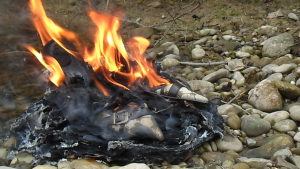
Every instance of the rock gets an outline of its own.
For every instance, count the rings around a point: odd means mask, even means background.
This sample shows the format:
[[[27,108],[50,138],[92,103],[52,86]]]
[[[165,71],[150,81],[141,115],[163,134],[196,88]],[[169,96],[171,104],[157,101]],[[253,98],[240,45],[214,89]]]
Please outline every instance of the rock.
[[[271,64],[275,64],[279,66],[283,64],[287,64],[291,63],[292,59],[291,61],[291,58],[285,55],[285,56],[280,57],[272,61]]]
[[[225,40],[229,40],[228,41],[232,39],[234,37],[231,35],[224,35],[221,37]]]
[[[166,68],[174,67],[180,65],[180,62],[176,59],[170,58],[166,58],[162,61],[161,65],[162,64],[163,69],[168,69]]]
[[[141,28],[137,28],[130,31],[130,35],[134,37],[135,36],[140,36],[146,38],[150,38],[154,33],[154,29],[149,27],[139,27]]]
[[[293,13],[289,13],[288,16],[290,19],[297,21],[299,21],[299,17],[295,14]]]
[[[6,148],[0,148],[0,159],[6,159],[7,157],[8,152]]]
[[[201,166],[205,165],[205,162],[200,158],[196,156],[193,156],[189,158],[188,157],[187,162],[188,166]]]
[[[300,156],[296,155],[293,155],[289,157],[290,161],[295,164],[299,169],[300,167]]]
[[[286,158],[291,156],[292,154],[292,152],[290,150],[286,149],[280,149],[282,150],[278,150],[278,151],[274,153],[273,157],[270,159],[274,160],[278,158],[279,157],[284,158],[282,159],[286,159]]]
[[[283,77],[284,76],[280,73],[275,73],[271,74],[271,75],[267,77],[267,80],[273,81],[273,82],[277,81],[281,81]]]
[[[229,114],[227,119],[225,121],[226,124],[233,129],[236,129],[237,130],[241,128],[241,120],[238,115],[234,114],[230,113],[232,114]]]
[[[289,51],[289,47],[293,45],[294,45],[294,39],[292,35],[288,33],[284,33],[270,38],[263,42],[263,44],[262,55],[265,57],[279,57],[288,53]]]
[[[15,168],[3,166],[0,166],[0,169],[17,169]]]
[[[242,60],[240,59],[235,59],[228,61],[228,65],[225,65],[225,68],[230,71],[235,71],[240,70],[245,68],[245,66]]]
[[[198,79],[196,77],[196,72],[193,72],[189,74],[186,76],[186,79],[189,81]]]
[[[276,167],[286,168],[291,169],[300,169],[298,167],[288,162],[282,158],[280,157],[278,157],[276,161]]]
[[[214,82],[221,78],[226,77],[228,76],[229,72],[227,69],[219,69],[219,70],[209,74],[205,76],[202,80],[208,81],[210,82]]]
[[[229,41],[225,40],[221,40],[217,41],[216,40],[212,42],[213,46],[213,51],[217,53],[228,52],[236,50],[240,45],[238,42]]]
[[[223,161],[228,160],[234,162],[236,161],[230,156],[219,152],[204,152],[204,153],[200,155],[201,159],[202,159],[207,163],[211,161],[216,161],[225,162]]]
[[[181,59],[180,56],[173,54],[169,54],[164,57],[165,58],[170,58],[177,59],[177,60]]]
[[[237,163],[232,166],[232,169],[250,169],[250,167],[247,163],[239,162],[241,163]]]
[[[243,75],[242,76],[241,72],[237,71],[235,71],[233,75],[233,79],[236,81],[235,86],[240,87],[244,85],[245,83],[245,79]]]
[[[267,121],[272,125],[273,125],[277,122],[281,121],[282,120],[288,119],[290,115],[289,114],[287,111],[275,111],[277,112],[273,112],[265,116],[263,119]]]
[[[260,146],[261,147],[254,148],[247,151],[242,155],[249,158],[263,158],[270,159],[274,154],[276,152],[279,150],[283,149],[290,148],[294,147],[293,139],[289,135],[283,134],[276,134],[261,140],[263,141],[259,144]]]
[[[261,119],[260,118],[258,115],[244,115],[243,117],[242,115],[241,130],[243,131],[250,137],[257,136],[261,134],[266,133],[271,129],[271,126],[269,122],[265,120]]]
[[[267,64],[269,65],[265,65],[261,70],[267,72],[269,74],[273,73],[273,68],[279,66],[275,64]]]
[[[71,162],[69,161],[60,161],[58,164],[57,168],[60,169],[72,169],[70,165],[71,165]]]
[[[248,102],[253,105],[258,109],[262,111],[270,112],[275,111],[282,109],[283,105],[283,99],[281,95],[278,90],[273,81],[266,79],[257,84],[254,88],[249,91]]]
[[[197,47],[193,49],[192,52],[192,59],[195,60],[201,59],[201,58],[205,56],[205,52],[201,47]]]
[[[232,168],[232,167],[234,163],[232,161],[226,160],[222,163],[222,167],[227,168]]]
[[[275,82],[276,86],[281,94],[286,98],[293,100],[298,99],[300,96],[300,88],[298,88],[298,87],[287,82],[281,81],[277,81]]]
[[[249,46],[244,46],[239,50],[242,52],[246,52],[250,54],[250,55],[255,53],[254,52],[254,51],[253,47]]]
[[[288,119],[280,121],[276,123],[275,123],[273,128],[278,131],[282,133],[285,133],[289,131],[294,131],[298,128],[297,127],[296,123],[292,120]]]
[[[228,134],[224,134],[224,138],[222,139],[217,139],[215,142],[218,149],[219,150],[224,152],[225,151],[232,151],[239,152],[243,150],[243,146],[240,140],[237,138]]]
[[[241,157],[236,159],[238,163],[239,162],[248,164],[251,168],[262,169],[268,164],[266,163],[272,163],[272,161],[270,160],[259,158],[251,158]]]
[[[39,165],[33,168],[34,169],[57,169],[57,167],[48,165]]]
[[[150,7],[157,8],[163,7],[162,6],[161,2],[157,1],[155,1],[150,3],[146,6]]]
[[[297,65],[292,63],[290,64],[283,64],[279,66],[276,66],[272,67],[272,71],[276,73],[289,73],[297,67]]]
[[[133,163],[129,164],[125,166],[118,168],[121,169],[150,169],[146,164],[140,163]]]
[[[180,52],[179,54],[179,51],[178,47],[174,44],[173,44],[166,49],[166,53],[170,54],[174,54],[179,56]]]
[[[300,132],[298,132],[294,135],[293,139],[298,142],[300,142]]]
[[[204,37],[194,42],[193,44],[198,45],[205,44],[208,40],[208,38]]]
[[[209,92],[213,92],[215,89],[214,90],[214,85],[211,83],[206,81],[200,80],[193,80],[186,82],[192,87],[190,88],[194,91],[198,91],[201,94],[205,94]]]
[[[236,108],[238,107],[231,105],[233,104],[226,104],[218,106],[218,108],[217,108],[220,115],[226,115],[230,113],[231,114],[238,114],[242,112],[242,109]]]
[[[246,52],[238,51],[237,53],[236,51],[236,56],[239,58],[244,58],[252,56],[250,54]]]
[[[13,160],[12,160],[11,164],[16,164],[22,162],[24,162],[28,164],[32,164],[31,163],[35,158],[33,156],[26,152],[22,152],[18,154],[17,154]]]
[[[250,147],[254,147],[256,144],[257,143],[254,139],[248,138],[246,141],[247,145]]]
[[[101,163],[97,163],[99,162],[83,159],[75,159],[77,160],[73,160],[70,165],[72,169],[92,169],[90,168],[97,169],[106,169],[110,168],[106,165]]]
[[[293,105],[293,106],[289,108],[290,115],[291,119],[293,119],[295,121],[299,122],[300,120],[300,105]]]
[[[217,30],[213,29],[203,29],[199,31],[196,31],[197,34],[201,36],[214,35],[217,33]]]

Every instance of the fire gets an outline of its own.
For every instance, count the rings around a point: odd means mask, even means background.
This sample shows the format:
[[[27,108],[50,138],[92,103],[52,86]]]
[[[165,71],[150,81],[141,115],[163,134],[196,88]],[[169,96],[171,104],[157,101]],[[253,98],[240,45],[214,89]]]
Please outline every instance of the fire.
[[[153,65],[147,61],[143,55],[150,43],[147,39],[140,37],[135,37],[128,41],[127,43],[130,53],[127,52],[122,39],[118,32],[121,23],[117,17],[108,16],[108,15],[91,10],[88,14],[97,27],[97,31],[94,37],[94,48],[91,52],[87,47],[84,48],[83,55],[81,55],[86,62],[90,64],[95,72],[102,73],[107,80],[114,84],[127,89],[139,79],[144,80],[148,79],[150,87],[159,86],[165,84],[171,84],[168,81],[158,76],[153,68]],[[55,42],[72,55],[78,57],[78,53],[67,48],[62,43],[65,39],[75,44],[75,45],[80,51],[82,48],[77,35],[69,30],[63,29],[46,16],[41,0],[30,0],[29,6],[32,11],[31,19],[39,33],[44,46],[49,41],[53,39]],[[30,46],[26,48],[31,51],[40,61],[45,67],[51,71],[52,75],[50,79],[53,83],[59,86],[65,78],[59,64],[54,58],[43,56]],[[123,77],[127,80],[127,84],[121,84],[116,81],[111,74],[115,73]],[[108,95],[104,88],[99,82],[95,82],[99,89],[106,95]]]

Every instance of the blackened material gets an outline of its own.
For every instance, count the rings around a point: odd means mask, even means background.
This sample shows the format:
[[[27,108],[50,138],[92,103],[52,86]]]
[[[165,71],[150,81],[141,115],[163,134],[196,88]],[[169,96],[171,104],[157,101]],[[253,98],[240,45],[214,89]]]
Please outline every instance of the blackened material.
[[[58,161],[59,159],[72,156],[77,157],[90,157],[111,162],[116,162],[121,164],[133,162],[154,162],[164,160],[170,161],[185,158],[203,143],[215,137],[222,137],[223,125],[223,119],[218,113],[215,105],[211,103],[202,103],[180,99],[173,97],[163,96],[133,86],[133,90],[127,90],[110,84],[101,75],[94,73],[98,80],[104,85],[110,96],[106,96],[99,91],[93,83],[68,83],[47,94],[42,98],[34,102],[27,110],[23,117],[15,121],[11,126],[11,134],[16,136],[17,142],[15,152],[24,151],[31,153],[39,160],[38,163],[43,163],[46,161]],[[85,79],[90,79],[89,74],[90,69],[83,61],[75,60],[71,55],[58,62],[64,66],[62,66],[69,82],[75,75]],[[73,60],[77,65],[75,68],[71,67]],[[141,86],[146,86],[148,85],[141,82]],[[169,77],[172,81],[177,81]]]

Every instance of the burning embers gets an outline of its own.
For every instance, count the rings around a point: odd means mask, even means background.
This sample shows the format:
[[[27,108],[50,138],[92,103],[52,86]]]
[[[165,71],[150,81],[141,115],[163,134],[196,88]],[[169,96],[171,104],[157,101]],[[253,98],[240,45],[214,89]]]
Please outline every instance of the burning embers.
[[[130,53],[127,52],[120,36],[117,32],[120,24],[118,19],[93,11],[88,14],[98,27],[93,50],[82,47],[75,34],[58,26],[45,15],[41,2],[31,0],[30,5],[33,12],[32,19],[41,37],[44,47],[40,53],[31,47],[27,47],[51,73],[50,79],[57,87],[30,106],[24,116],[12,124],[12,133],[16,135],[18,141],[17,146],[18,151],[27,151],[32,153],[39,159],[55,160],[66,157],[91,157],[108,161],[124,162],[141,161],[148,162],[160,160],[171,160],[184,158],[202,143],[216,136],[222,136],[223,124],[222,118],[218,113],[216,107],[206,98],[191,91],[189,86],[183,82],[178,81],[159,71],[159,66],[148,61],[142,56],[149,44],[148,40],[137,36],[127,43]]]

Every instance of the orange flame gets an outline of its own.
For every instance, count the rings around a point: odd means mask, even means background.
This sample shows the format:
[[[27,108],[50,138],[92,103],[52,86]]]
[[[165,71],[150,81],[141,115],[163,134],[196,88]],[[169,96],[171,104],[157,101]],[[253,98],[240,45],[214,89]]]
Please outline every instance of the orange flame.
[[[121,37],[118,33],[120,22],[117,17],[113,17],[91,10],[88,14],[97,27],[97,31],[95,35],[93,51],[89,51],[87,47],[85,47],[83,59],[91,65],[95,72],[101,72],[107,80],[116,85],[126,89],[130,86],[135,83],[137,79],[148,79],[150,87],[158,86],[164,84],[171,84],[168,81],[158,76],[153,68],[153,65],[147,61],[143,54],[149,45],[150,44],[147,39],[140,37],[134,37],[127,43],[130,50],[130,54],[127,53],[126,49]],[[63,45],[63,40],[65,39],[75,44],[78,50],[82,49],[76,34],[57,25],[50,19],[46,15],[41,0],[30,0],[29,5],[33,13],[31,19],[39,33],[42,41],[44,45],[52,39],[65,50],[74,56],[78,57],[76,52],[70,50]],[[27,49],[31,51],[52,74],[50,80],[58,86],[62,83],[65,77],[58,63],[54,58],[45,56],[43,57],[39,52],[27,45]],[[111,75],[113,72],[117,72],[117,74],[124,77],[128,80],[126,86],[115,81]],[[97,86],[105,95],[109,94],[99,82],[93,77]],[[122,68],[126,68],[126,71],[120,71]]]
[[[44,67],[45,67],[51,72],[51,76],[50,74],[49,79],[57,86],[58,86],[63,83],[65,79],[65,75],[64,75],[63,71],[60,66],[56,59],[55,59],[51,57],[45,57],[46,61],[45,61],[43,56],[33,48],[30,46],[24,46],[35,55]]]

